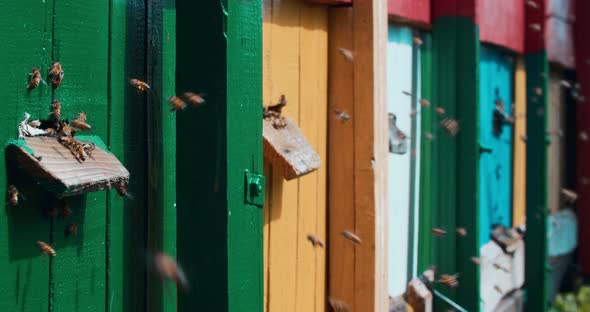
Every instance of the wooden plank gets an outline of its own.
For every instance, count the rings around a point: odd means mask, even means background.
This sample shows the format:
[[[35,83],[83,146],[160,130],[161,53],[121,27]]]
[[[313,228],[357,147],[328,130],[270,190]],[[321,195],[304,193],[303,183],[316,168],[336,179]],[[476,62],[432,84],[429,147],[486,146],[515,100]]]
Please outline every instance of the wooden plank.
[[[62,63],[65,73],[61,86],[54,91],[54,98],[62,102],[62,116],[71,117],[82,111],[86,112],[93,129],[91,133],[106,138],[108,131],[108,52],[109,2],[91,4],[73,3],[63,0],[56,0],[54,4],[54,48],[53,59]],[[57,249],[59,258],[52,262],[52,279],[53,290],[52,311],[70,311],[79,309],[82,303],[88,311],[104,311],[106,304],[106,250],[105,246],[106,222],[106,192],[98,192],[69,199],[72,215],[65,220],[55,220],[53,226],[53,241]],[[69,238],[65,237],[64,230],[69,223],[78,223],[78,235]]]
[[[28,196],[26,201],[21,200],[19,206],[14,209],[8,207],[1,212],[0,233],[1,271],[4,280],[0,285],[0,311],[49,311],[49,284],[50,260],[38,253],[34,245],[37,240],[44,240],[50,242],[50,221],[44,214],[44,203],[51,199],[51,195],[47,194],[6,166],[0,166],[0,189],[6,192],[9,184],[15,184],[23,195]],[[0,136],[4,142],[17,138],[16,126],[26,111],[35,116],[46,113],[51,102],[51,87],[41,84],[35,89],[27,92],[28,74],[35,66],[45,75],[52,59],[53,0],[43,2],[30,0],[6,6],[0,14],[0,24],[3,37],[6,41],[1,52],[5,74],[0,77],[0,90],[5,96],[2,116],[0,120]],[[5,153],[0,153],[0,162],[6,163]]]
[[[526,226],[527,232],[525,238],[525,274],[527,298],[525,305],[525,311],[542,311],[548,308],[547,293],[547,278],[548,274],[546,270],[547,262],[547,217],[548,213],[547,190],[547,161],[548,153],[546,137],[547,125],[548,95],[548,82],[546,78],[548,74],[547,54],[543,51],[526,55],[527,85],[527,159],[526,193],[527,203]]]
[[[329,42],[328,57],[329,63],[328,88],[329,92],[328,145],[328,205],[328,241],[327,246],[329,255],[339,255],[329,257],[328,288],[329,297],[345,301],[350,307],[355,307],[355,246],[341,237],[341,230],[355,230],[354,190],[354,168],[355,164],[353,159],[354,149],[356,116],[352,114],[355,105],[354,98],[353,65],[340,53],[339,49],[353,50],[352,36],[353,32],[353,8],[335,8],[329,10]],[[351,118],[347,123],[334,117],[335,108],[351,114]]]
[[[521,54],[524,50],[524,20],[525,0],[484,0],[477,3],[477,22],[479,26],[480,34],[480,41],[490,43],[504,47]]]
[[[293,292],[296,288],[298,272],[297,262],[298,240],[304,240],[306,235],[298,236],[298,196],[299,180],[285,181],[279,168],[273,168],[272,175],[269,179],[273,192],[271,196],[270,209],[269,274],[269,294],[268,311],[282,310],[295,312],[297,295]],[[282,93],[286,96],[289,103],[283,110],[283,116],[293,116],[294,121],[299,122],[300,101],[300,35],[301,29],[299,29],[301,4],[298,0],[272,1],[272,11],[271,24],[263,27],[271,27],[270,50],[270,68],[265,69],[265,73],[271,76],[271,85],[263,88],[270,87],[271,97],[263,100],[265,104],[275,103]]]
[[[561,190],[566,187],[565,154],[565,129],[566,125],[565,114],[566,105],[565,96],[561,82],[563,78],[562,71],[552,68],[549,74],[548,89],[547,128],[547,138],[548,142],[547,151],[547,184],[547,204],[550,215],[564,208],[562,199]]]
[[[514,98],[514,111],[513,115],[515,116],[513,144],[514,144],[513,173],[513,211],[512,220],[513,228],[525,224],[526,216],[526,142],[523,138],[526,139],[526,72],[524,66],[524,60],[521,56],[517,58],[515,75]]]
[[[308,240],[304,239],[308,234],[313,234],[325,242],[325,234],[318,232],[320,222],[325,222],[326,202],[317,201],[321,194],[325,194],[325,162],[326,158],[325,147],[319,144],[325,144],[326,131],[325,127],[326,123],[328,66],[327,51],[328,34],[327,29],[327,8],[318,7],[302,6],[300,13],[300,68],[299,77],[300,93],[299,124],[303,133],[322,161],[322,166],[316,171],[299,179],[298,193],[297,256],[296,302],[295,311],[313,311],[320,312],[325,311],[325,275],[321,269],[326,265],[317,258],[325,258],[325,248],[314,247]],[[320,149],[324,150],[324,154],[319,154]],[[319,170],[324,171],[321,177]]]
[[[385,287],[387,276],[386,246],[387,234],[387,195],[386,190],[387,154],[388,120],[386,112],[386,68],[381,65],[386,63],[386,46],[387,22],[385,16],[386,2],[378,0],[373,1],[357,1],[353,3],[353,34],[355,57],[353,65],[354,71],[354,107],[353,114],[356,119],[354,134],[354,194],[355,232],[363,238],[363,244],[356,246],[354,273],[355,277],[355,298],[353,310],[358,311],[386,310],[387,304]]]
[[[590,12],[590,2],[581,0],[576,0],[575,5],[577,10],[584,13],[578,14],[578,18],[574,36],[576,52],[576,66],[578,70],[576,74],[577,79],[581,86],[581,95],[585,97],[587,102],[590,97],[590,71],[586,69],[590,66],[590,42],[586,40],[588,27],[590,27],[590,19],[587,12]],[[590,183],[583,183],[590,175],[590,165],[587,160],[590,156],[590,144],[586,143],[576,143],[576,160],[575,164],[576,172],[576,190],[579,195],[579,198],[576,204],[579,224],[590,224]],[[576,105],[575,109],[576,115],[576,125],[577,135],[583,131],[590,134],[590,129],[588,126],[590,118],[590,105]],[[580,248],[578,252],[578,263],[581,265],[583,274],[590,274],[590,249],[586,248]],[[590,241],[590,227],[580,226],[578,234],[579,246],[586,246]]]
[[[391,16],[401,17],[410,21],[423,24],[429,25],[431,22],[431,0],[388,0],[387,5],[388,14]]]

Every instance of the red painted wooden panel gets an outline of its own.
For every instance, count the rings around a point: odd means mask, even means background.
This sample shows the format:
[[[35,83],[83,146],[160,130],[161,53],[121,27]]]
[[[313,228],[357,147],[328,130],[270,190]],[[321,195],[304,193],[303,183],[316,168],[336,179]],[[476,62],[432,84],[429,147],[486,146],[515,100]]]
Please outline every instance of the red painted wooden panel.
[[[580,226],[578,228],[578,262],[582,267],[583,274],[590,275],[590,225],[590,183],[585,181],[590,178],[590,142],[579,140],[576,146],[576,154],[577,192],[579,196],[576,206],[578,214],[578,222]],[[590,29],[590,1],[586,0],[577,0],[576,5],[576,9],[579,14],[584,16],[578,16],[575,28],[575,33],[577,70],[576,75],[581,87],[581,94],[588,100],[582,105],[576,105],[576,122],[578,132],[584,131],[590,135],[590,105],[588,105],[590,97],[590,41],[588,41],[588,32]]]
[[[338,6],[345,5],[352,5],[352,0],[304,0],[307,2],[316,4],[329,5],[334,5]],[[360,0],[362,1],[364,0]]]
[[[546,21],[546,39],[548,58],[552,62],[560,64],[566,68],[574,68],[575,66],[574,48],[573,37],[573,27],[568,23],[556,17],[549,17]]]
[[[525,23],[524,27],[525,45],[525,53],[533,53],[545,50],[545,19],[546,21],[545,10],[546,7],[545,0],[534,0],[538,7],[533,7],[529,5],[525,5]]]
[[[414,22],[425,24],[431,24],[431,0],[388,0],[388,14],[391,16],[396,16],[404,18]]]
[[[520,53],[524,52],[524,22],[525,18],[524,14],[525,8],[524,0],[478,0],[477,11],[478,23],[480,27],[480,40],[484,42],[496,44]]]
[[[442,16],[458,16],[471,17],[474,21],[477,20],[476,15],[476,0],[432,0],[433,11],[432,9],[433,14],[432,19]]]

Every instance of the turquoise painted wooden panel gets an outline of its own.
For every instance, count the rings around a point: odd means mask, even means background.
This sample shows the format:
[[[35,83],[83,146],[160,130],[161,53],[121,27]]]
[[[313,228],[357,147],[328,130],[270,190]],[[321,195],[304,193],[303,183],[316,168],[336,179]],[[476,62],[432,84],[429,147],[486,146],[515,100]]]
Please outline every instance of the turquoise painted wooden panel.
[[[500,224],[511,227],[512,195],[512,128],[510,124],[494,125],[494,116],[497,105],[504,106],[504,114],[511,115],[513,96],[513,79],[514,65],[511,56],[498,48],[482,44],[480,58],[480,79],[479,83],[480,95],[479,125],[480,129],[479,140],[483,149],[480,158],[479,210],[480,214],[479,225],[480,225],[479,236],[480,247],[489,241],[491,229],[494,224]]]
[[[418,206],[419,182],[418,184],[420,152],[418,148],[411,150],[411,140],[416,140],[416,146],[419,146],[420,131],[419,106],[415,104],[420,95],[416,83],[419,77],[413,74],[414,55],[413,50],[413,31],[409,28],[390,25],[387,51],[388,89],[388,112],[395,115],[397,128],[407,136],[406,143],[408,147],[404,154],[389,153],[388,162],[389,231],[388,244],[388,289],[390,295],[397,296],[405,292],[409,274],[416,275],[417,254]]]

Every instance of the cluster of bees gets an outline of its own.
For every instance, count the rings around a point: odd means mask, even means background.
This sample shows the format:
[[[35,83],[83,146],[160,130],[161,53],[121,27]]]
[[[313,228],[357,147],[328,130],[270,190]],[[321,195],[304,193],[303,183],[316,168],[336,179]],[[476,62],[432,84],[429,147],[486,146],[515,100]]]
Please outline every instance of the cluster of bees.
[[[286,127],[287,125],[286,119],[281,115],[282,109],[286,106],[287,102],[285,95],[281,95],[277,104],[263,107],[263,119],[271,121],[272,124],[275,129],[281,129]]]

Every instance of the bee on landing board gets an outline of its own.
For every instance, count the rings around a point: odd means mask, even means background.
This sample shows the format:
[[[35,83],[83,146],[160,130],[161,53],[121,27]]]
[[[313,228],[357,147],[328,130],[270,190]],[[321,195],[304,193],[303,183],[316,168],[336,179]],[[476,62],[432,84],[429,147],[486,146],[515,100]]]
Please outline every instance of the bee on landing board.
[[[40,71],[39,71],[37,67],[33,68],[29,74],[29,82],[27,86],[27,89],[31,90],[37,88],[37,87],[42,80]]]
[[[347,230],[341,232],[341,234],[347,239],[351,241],[356,244],[361,244],[362,242],[361,238],[355,234],[350,231],[345,231]]]
[[[136,89],[141,92],[151,89],[149,85],[149,84],[138,79],[130,79],[129,81],[131,85],[132,86]]]
[[[53,89],[55,89],[59,87],[62,81],[64,74],[64,72],[61,63],[57,62],[55,62],[51,68],[49,72],[49,77],[52,84]]]
[[[168,279],[173,280],[176,284],[178,288],[184,291],[188,290],[189,285],[185,274],[183,270],[172,257],[162,252],[159,252],[154,255],[154,260],[156,269],[159,274],[163,280]]]
[[[48,244],[42,241],[38,241],[36,244],[43,254],[48,255],[52,257],[56,257],[56,253],[54,249]]]
[[[14,185],[10,185],[8,188],[8,201],[7,203],[8,205],[13,207],[18,205],[19,199],[19,192],[17,188]]]
[[[55,121],[60,121],[61,119],[61,105],[60,101],[56,100],[54,100],[51,105],[50,113],[49,115],[50,119],[54,120]]]

